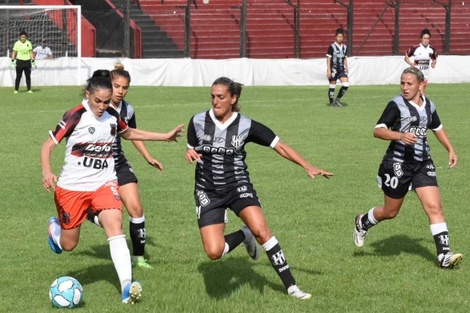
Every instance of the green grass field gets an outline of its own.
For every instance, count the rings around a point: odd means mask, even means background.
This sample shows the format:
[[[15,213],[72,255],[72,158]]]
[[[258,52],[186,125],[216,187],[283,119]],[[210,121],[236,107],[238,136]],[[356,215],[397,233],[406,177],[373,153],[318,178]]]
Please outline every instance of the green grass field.
[[[0,88],[3,137],[0,149],[1,187],[0,312],[58,312],[49,304],[48,287],[57,276],[74,275],[82,284],[85,292],[83,305],[75,312],[441,312],[468,312],[469,302],[467,285],[470,280],[467,259],[455,270],[442,270],[436,267],[435,248],[426,217],[415,194],[409,193],[399,216],[372,229],[362,250],[355,249],[352,239],[353,220],[356,214],[382,203],[382,194],[375,182],[377,169],[388,143],[372,137],[373,128],[388,101],[400,92],[398,84],[394,86],[351,86],[344,99],[347,107],[331,109],[327,105],[327,87],[245,87],[240,101],[243,113],[269,126],[285,141],[316,165],[333,172],[336,176],[328,180],[319,177],[311,181],[301,168],[285,160],[269,148],[248,145],[248,162],[252,180],[262,201],[269,224],[280,242],[300,287],[315,296],[309,301],[298,301],[285,294],[282,284],[264,254],[258,261],[252,261],[241,247],[219,261],[209,261],[203,250],[196,221],[193,197],[194,167],[184,161],[185,139],[177,143],[148,143],[151,153],[165,165],[162,175],[146,164],[129,142],[125,142],[126,153],[137,173],[146,217],[148,238],[147,251],[154,270],[135,269],[134,276],[145,286],[142,300],[132,307],[121,304],[118,280],[109,253],[109,248],[103,230],[87,222],[83,225],[80,244],[73,252],[54,255],[47,245],[47,220],[56,213],[52,193],[45,192],[41,183],[42,175],[39,160],[40,147],[65,111],[80,102],[80,87],[37,87],[34,94],[20,93],[14,96],[12,88]],[[436,103],[438,111],[459,156],[459,164],[455,169],[447,170],[447,153],[431,134],[431,152],[436,165],[453,250],[468,256],[470,215],[466,211],[470,185],[467,181],[470,159],[468,139],[470,84],[439,85],[430,84],[427,95]],[[139,128],[165,132],[180,123],[187,123],[192,115],[210,107],[210,88],[131,87],[127,98],[136,108]],[[65,144],[61,144],[54,151],[53,162],[56,175],[61,169]],[[231,213],[227,231],[238,229],[242,223]],[[128,233],[127,212],[124,227]]]

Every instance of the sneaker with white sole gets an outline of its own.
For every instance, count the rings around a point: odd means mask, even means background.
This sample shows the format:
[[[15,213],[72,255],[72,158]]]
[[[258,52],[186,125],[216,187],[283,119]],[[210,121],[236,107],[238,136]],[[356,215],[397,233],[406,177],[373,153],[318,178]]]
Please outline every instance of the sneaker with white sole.
[[[245,239],[244,242],[246,250],[249,256],[254,260],[255,260],[259,259],[260,255],[260,249],[253,234],[247,226],[243,226],[241,230],[242,230],[245,235]]]
[[[131,304],[135,304],[142,294],[142,290],[143,290],[142,286],[139,282],[135,281],[127,284],[122,294],[122,303]]]
[[[363,215],[357,215],[355,221],[355,227],[353,232],[353,236],[354,242],[357,247],[362,247],[364,244],[365,238],[367,234],[367,231],[362,228],[361,217],[362,219]]]
[[[463,255],[459,253],[455,253],[448,251],[450,252],[448,252],[444,254],[442,253],[438,255],[438,266],[442,268],[452,268],[458,265],[463,259]]]
[[[49,219],[48,226],[48,242],[50,247],[53,252],[57,254],[61,254],[63,250],[60,248],[58,244],[56,244],[52,237],[52,232],[51,227],[54,225],[58,225],[56,226],[60,228],[60,224],[58,218],[56,217],[52,217]]]
[[[309,299],[313,296],[311,294],[307,293],[304,292],[299,289],[297,285],[291,285],[287,290],[288,294],[293,297],[298,299],[305,300]]]

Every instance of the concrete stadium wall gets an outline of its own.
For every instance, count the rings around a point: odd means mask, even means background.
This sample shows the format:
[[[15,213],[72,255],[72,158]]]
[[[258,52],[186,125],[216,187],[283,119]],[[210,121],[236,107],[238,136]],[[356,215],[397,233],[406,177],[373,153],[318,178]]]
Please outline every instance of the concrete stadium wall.
[[[232,59],[218,60],[196,59],[144,59],[82,58],[79,72],[77,58],[63,58],[36,61],[38,69],[33,69],[32,76],[32,86],[77,86],[84,85],[87,78],[97,69],[112,69],[115,62],[120,61],[130,73],[132,78],[132,85],[137,86],[210,86],[215,79],[221,76],[226,76],[247,86],[283,86],[287,85],[298,86],[318,85],[323,86],[328,84],[326,77],[326,57],[315,59]],[[401,56],[388,56],[384,57],[349,57],[350,85],[375,85],[398,84],[401,71],[408,66]],[[436,67],[430,71],[430,83],[470,83],[470,56],[460,56],[440,55]],[[14,87],[15,69],[10,68],[10,59],[3,56],[0,60],[0,87]],[[25,84],[23,76],[21,87]]]

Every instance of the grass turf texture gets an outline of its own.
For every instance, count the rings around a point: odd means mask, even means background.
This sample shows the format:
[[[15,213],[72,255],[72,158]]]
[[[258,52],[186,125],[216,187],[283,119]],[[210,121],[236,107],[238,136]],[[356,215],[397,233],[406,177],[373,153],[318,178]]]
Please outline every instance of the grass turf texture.
[[[154,270],[134,269],[134,277],[144,285],[143,299],[132,308],[121,304],[118,279],[109,255],[109,249],[103,230],[87,222],[82,226],[81,241],[73,252],[54,255],[47,245],[47,221],[55,212],[52,193],[46,193],[42,186],[39,152],[48,130],[54,128],[64,112],[80,102],[80,87],[37,87],[34,94],[21,93],[14,95],[12,88],[0,88],[2,103],[0,107],[4,134],[0,151],[2,200],[0,265],[2,269],[0,307],[2,312],[56,312],[48,300],[48,287],[57,276],[68,275],[78,278],[84,289],[84,302],[75,312],[282,312],[466,312],[469,304],[467,286],[470,277],[466,261],[456,270],[442,270],[436,267],[435,249],[426,217],[415,194],[408,194],[401,212],[395,220],[385,222],[370,231],[364,249],[358,250],[353,245],[352,232],[355,215],[382,203],[382,194],[375,182],[377,169],[388,143],[372,137],[372,130],[387,102],[400,92],[398,84],[394,86],[352,86],[344,98],[345,108],[328,108],[326,87],[245,87],[240,101],[243,113],[268,126],[315,165],[335,173],[330,181],[319,177],[311,182],[301,168],[285,160],[270,149],[251,144],[247,146],[249,168],[253,182],[262,201],[269,224],[281,244],[301,289],[313,293],[313,300],[299,301],[288,296],[264,253],[258,262],[252,261],[241,246],[220,261],[210,261],[203,251],[196,222],[193,195],[194,167],[184,161],[185,138],[178,143],[147,143],[151,153],[164,164],[164,172],[160,175],[140,157],[130,142],[125,142],[125,151],[137,174],[145,212],[148,237],[147,253]],[[467,205],[469,160],[468,124],[470,88],[468,84],[437,85],[428,86],[428,95],[434,101],[459,157],[458,168],[447,170],[447,154],[431,133],[431,152],[436,165],[453,250],[470,256],[466,248],[469,241]],[[127,99],[136,109],[139,128],[165,132],[181,122],[187,124],[192,115],[210,107],[210,88],[131,87]],[[64,142],[53,152],[53,168],[58,175],[63,162]],[[237,230],[242,223],[230,213],[227,231]],[[128,232],[127,212],[123,228]]]

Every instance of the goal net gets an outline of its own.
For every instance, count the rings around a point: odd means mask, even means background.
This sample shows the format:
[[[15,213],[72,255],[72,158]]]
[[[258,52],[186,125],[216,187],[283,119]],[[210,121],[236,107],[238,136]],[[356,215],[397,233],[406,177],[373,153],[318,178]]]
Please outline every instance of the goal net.
[[[34,48],[41,45],[44,39],[47,46],[51,49],[54,59],[59,58],[76,58],[76,62],[70,64],[76,63],[78,77],[81,60],[81,6],[75,5],[49,5],[45,6],[35,5],[0,5],[0,56],[5,57],[10,57],[14,43],[19,39],[20,32],[25,31],[28,35],[28,39],[32,44]]]

